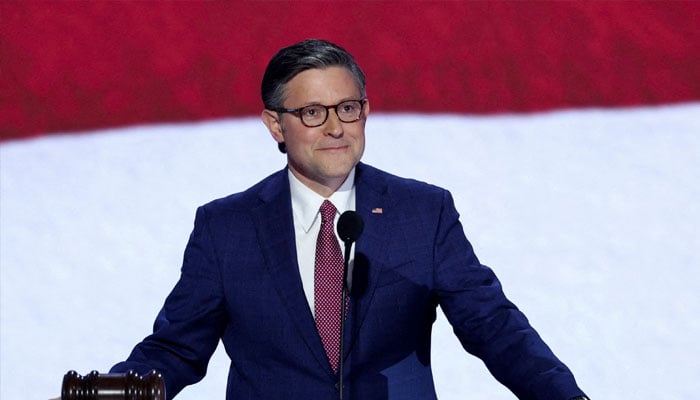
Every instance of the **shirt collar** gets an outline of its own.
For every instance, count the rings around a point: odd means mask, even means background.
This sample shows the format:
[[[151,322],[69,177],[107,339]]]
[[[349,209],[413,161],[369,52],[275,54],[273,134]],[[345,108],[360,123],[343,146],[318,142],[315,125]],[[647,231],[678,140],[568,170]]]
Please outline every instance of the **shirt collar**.
[[[327,198],[321,196],[306,186],[294,176],[291,170],[288,170],[292,204],[295,220],[300,223],[307,234],[320,214],[320,207],[323,201],[327,199],[332,202],[338,211],[338,216],[346,211],[355,209],[355,187],[354,183],[355,173],[355,168],[353,168],[346,179],[337,191]]]

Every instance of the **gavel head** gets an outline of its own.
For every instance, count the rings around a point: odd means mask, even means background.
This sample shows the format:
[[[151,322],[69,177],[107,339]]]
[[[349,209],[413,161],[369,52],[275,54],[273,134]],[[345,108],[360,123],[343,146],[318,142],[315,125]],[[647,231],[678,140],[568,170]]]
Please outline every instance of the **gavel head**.
[[[61,400],[165,400],[165,387],[162,375],[154,370],[142,376],[133,371],[125,373],[115,373],[101,374],[96,371],[92,371],[84,377],[72,370],[64,375],[61,396]]]

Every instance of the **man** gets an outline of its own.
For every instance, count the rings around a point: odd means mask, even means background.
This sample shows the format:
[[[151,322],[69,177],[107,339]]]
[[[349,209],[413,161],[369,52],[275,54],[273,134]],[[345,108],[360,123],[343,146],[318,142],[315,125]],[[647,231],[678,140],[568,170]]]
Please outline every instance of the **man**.
[[[491,373],[521,399],[568,400],[584,396],[567,367],[558,360],[529,324],[524,315],[505,297],[493,272],[480,264],[464,234],[450,194],[441,188],[391,175],[359,162],[364,150],[364,127],[371,108],[365,94],[365,77],[350,54],[334,44],[319,40],[308,40],[280,50],[269,63],[262,82],[263,121],[287,158],[288,166],[245,191],[210,203],[198,209],[193,230],[185,252],[181,278],[167,299],[150,336],[136,346],[128,360],[113,367],[112,372],[157,370],[163,374],[169,398],[204,376],[208,361],[221,338],[231,361],[226,399],[360,399],[365,400],[436,399],[430,361],[430,339],[437,306],[442,308],[464,348],[484,361]],[[345,302],[345,331],[341,337],[343,261],[333,225],[345,210],[355,210],[365,222],[351,261],[349,301]]]

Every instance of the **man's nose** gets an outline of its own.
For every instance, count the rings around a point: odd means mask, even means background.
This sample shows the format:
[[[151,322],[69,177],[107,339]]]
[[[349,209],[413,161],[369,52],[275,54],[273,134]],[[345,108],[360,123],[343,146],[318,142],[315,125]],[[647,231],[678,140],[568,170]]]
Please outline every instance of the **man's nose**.
[[[327,119],[324,125],[324,129],[327,134],[331,136],[338,137],[343,134],[343,124],[340,120],[335,110],[335,109],[328,109],[329,114]]]

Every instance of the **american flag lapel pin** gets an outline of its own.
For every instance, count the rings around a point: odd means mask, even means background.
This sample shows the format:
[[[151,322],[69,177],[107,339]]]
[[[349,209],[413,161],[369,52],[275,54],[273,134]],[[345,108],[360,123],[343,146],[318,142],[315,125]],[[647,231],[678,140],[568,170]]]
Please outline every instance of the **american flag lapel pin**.
[[[383,209],[380,207],[375,207],[377,208],[373,208],[371,211],[372,214],[381,214],[383,213]]]

